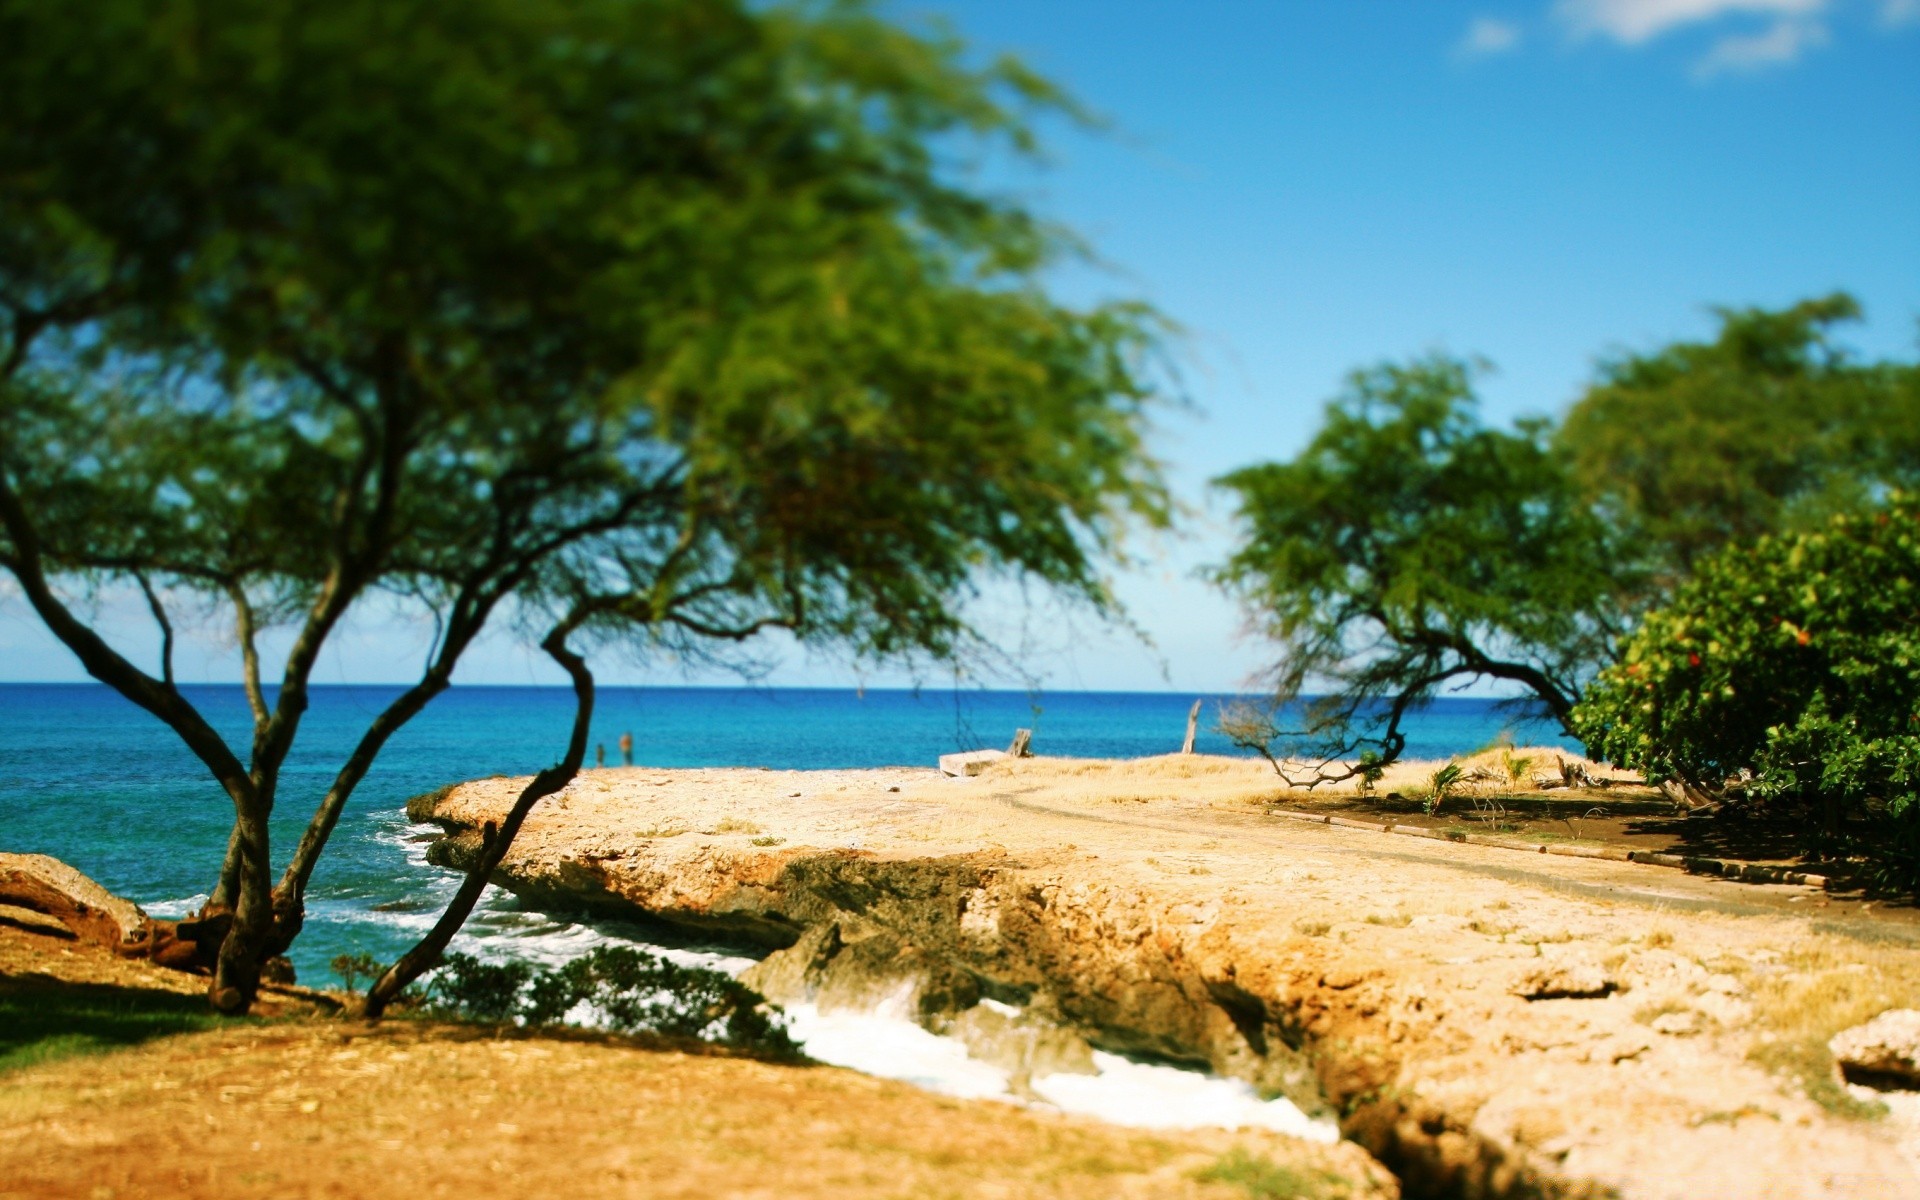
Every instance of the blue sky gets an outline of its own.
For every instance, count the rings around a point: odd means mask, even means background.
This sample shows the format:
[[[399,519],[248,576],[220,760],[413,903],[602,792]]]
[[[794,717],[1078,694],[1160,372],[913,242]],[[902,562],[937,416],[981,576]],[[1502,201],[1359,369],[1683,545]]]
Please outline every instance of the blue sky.
[[[1176,535],[1136,545],[1151,563],[1118,576],[1119,590],[1152,643],[1002,610],[999,625],[1021,626],[1051,687],[1232,689],[1262,663],[1261,647],[1238,637],[1239,615],[1191,574],[1227,551],[1228,515],[1205,481],[1235,465],[1293,454],[1311,435],[1321,406],[1355,365],[1437,349],[1484,355],[1499,368],[1483,388],[1491,417],[1560,412],[1576,394],[1599,354],[1708,333],[1710,304],[1777,305],[1844,287],[1863,300],[1869,319],[1847,335],[1863,354],[1913,358],[1920,307],[1920,0],[1515,0],[1509,3],[1311,3],[1306,0],[894,0],[885,10],[913,22],[937,15],[982,53],[1015,52],[1111,122],[1103,134],[1051,127],[1046,170],[995,171],[993,179],[1088,238],[1105,266],[1061,273],[1067,297],[1143,296],[1178,322],[1193,410],[1164,415],[1157,446],[1193,516]],[[419,625],[370,619],[352,628],[322,669],[330,679],[398,680],[425,639]],[[82,677],[14,600],[0,600],[0,679]],[[503,637],[479,649],[461,677],[471,682],[548,682],[536,660]],[[855,679],[843,665],[787,655],[773,682],[838,685]],[[216,634],[183,652],[184,675],[232,679],[232,659]],[[104,609],[129,648],[152,643],[134,609],[110,597]],[[679,681],[675,672],[609,664],[608,676],[628,681]]]

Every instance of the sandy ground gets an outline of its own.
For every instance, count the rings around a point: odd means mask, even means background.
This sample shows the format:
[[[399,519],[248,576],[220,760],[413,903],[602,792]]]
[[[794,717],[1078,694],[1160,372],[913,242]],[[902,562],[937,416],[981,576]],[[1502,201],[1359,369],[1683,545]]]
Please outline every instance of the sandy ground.
[[[656,1048],[610,1037],[532,1035],[400,1020],[377,1027],[284,1010],[280,1019],[156,1039],[138,1047],[0,1073],[0,1197],[520,1197],[916,1197],[1184,1197],[1225,1200],[1254,1193],[1234,1180],[1305,1189],[1299,1194],[1361,1199],[1394,1194],[1389,1178],[1359,1183],[1367,1165],[1352,1147],[1320,1147],[1265,1133],[1150,1134],[989,1102],[962,1102],[846,1071]],[[113,958],[98,950],[0,927],[0,987],[109,986],[127,993],[199,991],[200,981]]]
[[[534,813],[507,865],[529,877],[584,863],[668,904],[676,888],[693,898],[715,873],[751,874],[753,862],[847,849],[883,859],[1005,854],[1058,912],[1078,906],[1092,927],[1124,910],[1172,950],[1308,1013],[1339,1010],[1317,1036],[1366,1039],[1394,1064],[1391,1085],[1486,1144],[1513,1147],[1561,1173],[1636,1197],[1920,1196],[1920,1124],[1902,1096],[1883,1100],[1836,1083],[1823,1044],[1835,1032],[1890,1007],[1920,1005],[1920,926],[1911,910],[1840,901],[1808,888],[1732,883],[1634,864],[1566,859],[1287,821],[1261,812],[1275,789],[1263,766],[1232,760],[1172,757],[1121,764],[1038,759],[1005,763],[967,781],[918,770],[824,772],[592,770]],[[515,781],[469,784],[440,802],[442,815],[476,822],[506,807]],[[1528,979],[1560,968],[1600,973],[1604,995],[1528,1000]]]

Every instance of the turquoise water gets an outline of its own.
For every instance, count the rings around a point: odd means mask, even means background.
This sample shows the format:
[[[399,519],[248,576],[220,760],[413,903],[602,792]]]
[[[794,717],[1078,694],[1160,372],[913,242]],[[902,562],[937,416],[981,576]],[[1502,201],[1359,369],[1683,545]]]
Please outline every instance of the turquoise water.
[[[1007,743],[1016,727],[1033,727],[1038,754],[1126,758],[1177,750],[1193,694],[867,691],[733,688],[606,688],[599,695],[593,737],[617,763],[616,738],[631,730],[637,763],[661,767],[762,766],[780,769],[931,765],[940,753]],[[217,872],[232,809],[207,772],[160,723],[105,688],[93,685],[0,684],[0,851],[51,853],[162,915],[180,915],[197,902]],[[344,815],[313,881],[308,925],[292,955],[303,980],[324,983],[331,956],[361,950],[388,961],[413,942],[452,891],[453,876],[424,864],[420,831],[403,817],[407,798],[447,783],[490,775],[531,773],[558,758],[571,719],[572,697],[568,689],[462,687],[448,692],[393,740]],[[319,687],[284,774],[273,831],[277,852],[289,850],[338,765],[372,717],[399,689],[391,687]],[[511,897],[495,891],[473,918],[462,948],[558,962],[605,938],[642,940],[642,933],[600,923],[592,927],[521,910]],[[1439,757],[1484,745],[1515,722],[1489,700],[1442,699],[1411,723],[1409,757]],[[237,686],[191,686],[183,689],[234,745],[245,747],[251,734],[244,695]],[[1232,753],[1203,720],[1198,750]],[[1551,728],[1535,724],[1514,729],[1521,740],[1554,741]]]

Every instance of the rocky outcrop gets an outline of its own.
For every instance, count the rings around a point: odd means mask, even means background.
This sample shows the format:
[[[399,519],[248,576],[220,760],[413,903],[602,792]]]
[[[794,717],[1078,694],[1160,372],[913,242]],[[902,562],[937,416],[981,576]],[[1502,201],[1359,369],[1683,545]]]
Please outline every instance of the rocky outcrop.
[[[1011,1070],[1017,1090],[1030,1074],[1084,1068],[1091,1047],[1210,1069],[1290,1099],[1310,1115],[1328,1116],[1402,1177],[1410,1196],[1602,1196],[1606,1190],[1556,1176],[1508,1146],[1486,1141],[1437,1105],[1394,1088],[1400,1065],[1395,1043],[1428,1025],[1420,996],[1398,996],[1384,973],[1328,966],[1315,942],[1301,937],[1286,955],[1259,954],[1237,944],[1220,902],[1168,905],[1162,897],[1088,878],[1064,862],[987,853],[911,858],[848,849],[732,851],[710,846],[661,852],[656,844],[544,858],[509,857],[496,880],[538,907],[616,915],[688,938],[750,945],[771,951],[746,980],[774,1000],[861,1009],[903,1002],[926,1028],[961,1037],[976,1055]],[[449,819],[450,804],[431,813],[451,833],[430,848],[430,861],[465,868],[480,843],[472,827]]]
[[[0,904],[34,913],[65,928],[71,936],[99,944],[122,954],[146,956],[161,926],[138,906],[110,892],[88,876],[54,857],[36,854],[0,853]]]
[[[64,935],[100,945],[124,957],[144,958],[171,969],[199,973],[210,971],[232,921],[231,912],[208,910],[191,919],[177,921],[153,918],[132,902],[114,894],[69,864],[47,855],[0,853],[0,922],[52,936]],[[295,978],[291,962],[280,956],[263,965],[263,977],[270,983],[291,984]]]
[[[1019,1075],[1075,1069],[1091,1047],[1174,1060],[1254,1082],[1338,1121],[1341,1131],[1398,1174],[1409,1197],[1822,1198],[1837,1195],[1920,1195],[1920,1183],[1895,1129],[1837,1119],[1790,1076],[1770,1074],[1750,1052],[1782,1014],[1767,1008],[1784,960],[1806,961],[1810,897],[1773,896],[1779,919],[1744,898],[1720,916],[1728,885],[1675,875],[1652,889],[1638,866],[1547,856],[1519,865],[1505,852],[1270,817],[1206,789],[1237,787],[1234,763],[1187,756],[1135,764],[1005,759],[971,780],[911,769],[830,772],[591,770],[534,811],[496,876],[537,908],[596,911],[651,922],[665,936],[757,946],[767,953],[751,979],[775,999],[905,1013]],[[450,866],[470,861],[475,832],[512,804],[516,780],[464,784],[411,807],[452,832],[432,853]],[[1884,950],[1861,962],[1823,953],[1810,970],[1826,985],[1904,996],[1920,985],[1920,951]]]
[[[1843,1031],[1832,1038],[1828,1046],[1839,1069],[1847,1081],[1880,1088],[1920,1089],[1920,1010],[1900,1009],[1884,1012],[1867,1022]]]

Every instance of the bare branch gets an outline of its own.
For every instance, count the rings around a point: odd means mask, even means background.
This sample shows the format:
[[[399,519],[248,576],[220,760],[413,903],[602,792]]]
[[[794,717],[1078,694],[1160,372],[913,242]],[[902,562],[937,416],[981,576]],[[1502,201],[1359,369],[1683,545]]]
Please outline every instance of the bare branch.
[[[173,663],[174,641],[174,631],[163,605],[146,572],[136,571],[134,576],[146,599],[162,635],[161,657],[162,677],[164,684],[168,689],[177,691]]]

